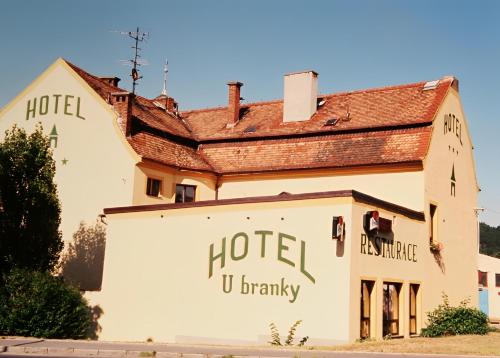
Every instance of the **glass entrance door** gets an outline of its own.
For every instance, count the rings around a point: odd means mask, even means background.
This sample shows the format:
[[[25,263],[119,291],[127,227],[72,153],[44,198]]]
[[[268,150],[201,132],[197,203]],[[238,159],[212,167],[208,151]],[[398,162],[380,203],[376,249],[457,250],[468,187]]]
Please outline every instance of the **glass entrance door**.
[[[383,287],[383,336],[391,335],[392,336],[399,336],[399,299],[401,287],[401,283],[392,283],[384,282]]]

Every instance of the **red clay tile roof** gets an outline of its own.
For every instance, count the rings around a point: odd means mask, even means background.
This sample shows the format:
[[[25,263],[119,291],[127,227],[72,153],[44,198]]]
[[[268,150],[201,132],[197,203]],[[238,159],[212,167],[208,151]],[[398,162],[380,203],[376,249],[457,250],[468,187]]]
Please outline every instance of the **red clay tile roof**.
[[[433,127],[427,126],[417,128],[370,132],[332,135],[303,138],[275,139],[244,142],[204,144],[200,148],[205,158],[217,172],[222,174],[301,169],[350,167],[357,166],[416,162],[424,159]]]
[[[137,153],[144,158],[170,166],[183,169],[187,169],[199,171],[213,171],[213,169],[201,156],[197,154],[196,150],[184,145],[176,143],[170,140],[145,132],[139,132],[128,138],[129,142]]]
[[[180,137],[192,139],[192,135],[186,123],[165,111],[154,104],[155,101],[140,96],[136,96],[134,105],[132,108],[132,115],[148,126]],[[64,61],[94,90],[107,102],[112,92],[129,92],[121,88],[112,86],[102,79],[90,74],[66,60]]]
[[[423,160],[428,150],[432,129],[432,122],[454,79],[446,78],[440,80],[435,89],[423,90],[425,82],[343,93],[318,96],[324,103],[310,120],[301,122],[282,123],[283,100],[242,105],[240,120],[234,128],[227,128],[227,107],[182,112],[180,118],[155,105],[154,100],[136,96],[132,111],[133,120],[142,122],[145,126],[136,126],[128,140],[136,152],[144,158],[173,167],[192,170],[208,171],[220,174],[320,168],[334,168],[419,162]],[[66,62],[106,101],[111,93],[124,90],[110,85],[104,80],[90,74],[70,63]],[[337,119],[336,125],[326,125],[327,120]]]
[[[198,140],[221,140],[231,138],[243,138],[277,136],[296,134],[331,132],[359,129],[367,129],[426,123],[431,123],[438,108],[442,102],[453,80],[451,77],[440,80],[436,89],[423,91],[425,82],[342,93],[317,96],[326,101],[324,105],[320,107],[314,116],[308,121],[283,123],[283,101],[261,102],[241,106],[242,117],[234,128],[226,129],[227,117],[227,107],[210,109],[181,112],[182,117],[186,120]],[[325,125],[326,121],[335,118],[340,119],[338,123],[334,126]]]

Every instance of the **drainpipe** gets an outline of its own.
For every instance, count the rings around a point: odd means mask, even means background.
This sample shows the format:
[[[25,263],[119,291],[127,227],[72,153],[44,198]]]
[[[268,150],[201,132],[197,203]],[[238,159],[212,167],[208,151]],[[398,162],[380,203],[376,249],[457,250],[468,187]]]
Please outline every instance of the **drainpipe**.
[[[221,185],[221,176],[220,174],[216,174],[215,192],[215,200],[219,200],[219,189]]]
[[[221,185],[221,177],[223,177],[219,174],[216,174],[215,192],[215,200],[220,200],[218,199],[219,193],[219,189]]]
[[[475,208],[473,209],[476,217],[477,227],[477,252],[479,255],[480,251],[480,229],[479,214],[480,212],[484,212],[485,208]]]

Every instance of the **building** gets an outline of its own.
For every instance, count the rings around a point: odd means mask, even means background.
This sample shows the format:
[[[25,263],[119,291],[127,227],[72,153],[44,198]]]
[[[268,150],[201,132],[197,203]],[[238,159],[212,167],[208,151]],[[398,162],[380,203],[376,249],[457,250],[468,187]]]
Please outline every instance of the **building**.
[[[479,253],[478,258],[478,274],[479,296],[479,307],[483,312],[487,314],[491,322],[496,323],[500,323],[500,259]]]
[[[451,77],[420,83],[324,95],[317,92],[318,75],[313,70],[285,75],[283,100],[246,104],[240,103],[241,82],[228,82],[228,105],[224,107],[180,112],[174,98],[162,95],[150,100],[119,89],[117,77],[96,77],[60,58],[0,113],[0,129],[4,131],[15,124],[31,130],[41,121],[52,143],[57,164],[57,179],[63,211],[62,230],[68,241],[81,220],[92,221],[103,212],[108,226],[102,290],[88,294],[89,299],[103,309],[101,339],[213,342],[266,342],[269,337],[268,325],[273,321],[284,333],[295,320],[303,320],[298,333],[309,336],[312,343],[348,342],[359,338],[415,335],[425,324],[425,313],[440,304],[442,292],[447,294],[453,304],[469,296],[477,307],[477,224],[475,214],[477,191],[473,149],[459,95],[458,79]]]

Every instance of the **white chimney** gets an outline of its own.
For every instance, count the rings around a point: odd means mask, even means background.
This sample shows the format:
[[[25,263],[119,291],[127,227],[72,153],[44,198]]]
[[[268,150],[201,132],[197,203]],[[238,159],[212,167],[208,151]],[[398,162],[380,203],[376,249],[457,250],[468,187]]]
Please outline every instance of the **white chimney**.
[[[283,122],[292,122],[309,120],[314,114],[317,108],[317,97],[318,93],[317,84],[317,80],[318,74],[313,71],[306,71],[302,72],[290,73],[284,76],[284,95],[283,118]]]

